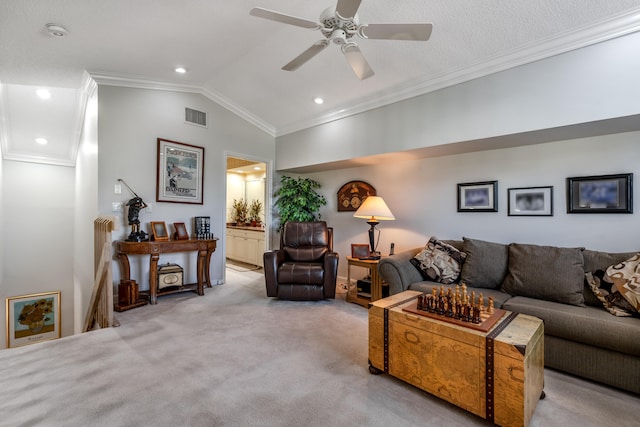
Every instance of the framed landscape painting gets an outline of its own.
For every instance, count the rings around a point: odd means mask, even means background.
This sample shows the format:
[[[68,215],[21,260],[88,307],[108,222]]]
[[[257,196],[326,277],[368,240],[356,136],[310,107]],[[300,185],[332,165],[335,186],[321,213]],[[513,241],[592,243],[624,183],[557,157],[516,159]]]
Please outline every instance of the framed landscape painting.
[[[196,146],[158,138],[157,143],[157,184],[156,201],[163,202],[203,204],[204,148]]]
[[[60,309],[60,291],[18,296],[6,298],[6,316],[7,320],[6,331],[6,342],[7,348],[18,347],[48,340],[60,338],[61,334]]]
[[[573,177],[567,178],[567,213],[633,213],[633,190],[632,186],[633,182],[633,173],[626,174],[606,175],[582,177]]]

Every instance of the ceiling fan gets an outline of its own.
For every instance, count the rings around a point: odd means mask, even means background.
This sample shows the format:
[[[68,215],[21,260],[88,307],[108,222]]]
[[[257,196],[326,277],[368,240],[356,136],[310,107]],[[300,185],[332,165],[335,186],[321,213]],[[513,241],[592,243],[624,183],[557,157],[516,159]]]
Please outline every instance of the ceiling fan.
[[[282,68],[283,70],[294,71],[325,49],[331,42],[340,46],[344,55],[357,77],[362,80],[367,79],[375,74],[357,45],[353,40],[354,36],[369,39],[406,40],[427,41],[432,33],[432,23],[386,24],[360,24],[356,13],[362,0],[338,0],[336,7],[329,7],[322,12],[318,22],[305,19],[258,7],[251,9],[250,15],[308,29],[320,30],[325,38],[318,41]]]

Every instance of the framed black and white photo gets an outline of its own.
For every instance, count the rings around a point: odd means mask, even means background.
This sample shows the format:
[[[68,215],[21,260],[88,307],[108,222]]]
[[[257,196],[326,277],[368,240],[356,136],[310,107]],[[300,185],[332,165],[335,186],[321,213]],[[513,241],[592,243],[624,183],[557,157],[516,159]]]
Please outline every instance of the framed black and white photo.
[[[203,204],[204,148],[196,146],[158,138],[157,143],[157,182],[156,201],[163,202]]]
[[[632,189],[633,173],[626,174],[604,175],[597,176],[577,177],[567,178],[567,213],[633,213]]]
[[[465,183],[457,184],[458,191],[457,198],[457,212],[498,212],[497,197],[497,181],[485,181],[487,182]]]
[[[553,186],[546,186],[544,187],[508,188],[508,216],[553,216]]]

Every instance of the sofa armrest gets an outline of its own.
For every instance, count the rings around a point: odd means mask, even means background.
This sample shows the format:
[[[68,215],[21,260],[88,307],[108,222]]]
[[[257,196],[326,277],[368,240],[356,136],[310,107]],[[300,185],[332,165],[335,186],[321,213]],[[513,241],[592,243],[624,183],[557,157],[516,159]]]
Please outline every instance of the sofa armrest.
[[[277,297],[277,272],[278,268],[285,260],[285,252],[281,250],[274,250],[272,251],[268,251],[263,254],[263,262],[266,286],[267,296],[272,297]]]
[[[410,261],[422,248],[422,247],[412,249],[390,256],[381,258],[378,264],[378,270],[381,276],[389,285],[389,294],[393,295],[407,290],[410,284],[424,280],[418,270],[412,265]]]

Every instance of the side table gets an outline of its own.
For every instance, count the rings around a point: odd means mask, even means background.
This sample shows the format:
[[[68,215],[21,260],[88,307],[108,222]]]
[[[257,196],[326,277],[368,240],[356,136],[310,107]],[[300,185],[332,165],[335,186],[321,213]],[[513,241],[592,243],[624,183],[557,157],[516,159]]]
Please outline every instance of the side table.
[[[346,257],[347,261],[347,279],[348,291],[346,300],[368,308],[370,302],[382,299],[383,295],[383,282],[378,271],[378,266],[379,260],[363,260],[352,257]],[[357,287],[351,284],[351,266],[363,267],[369,270],[371,279],[371,297],[369,298],[358,294]]]

